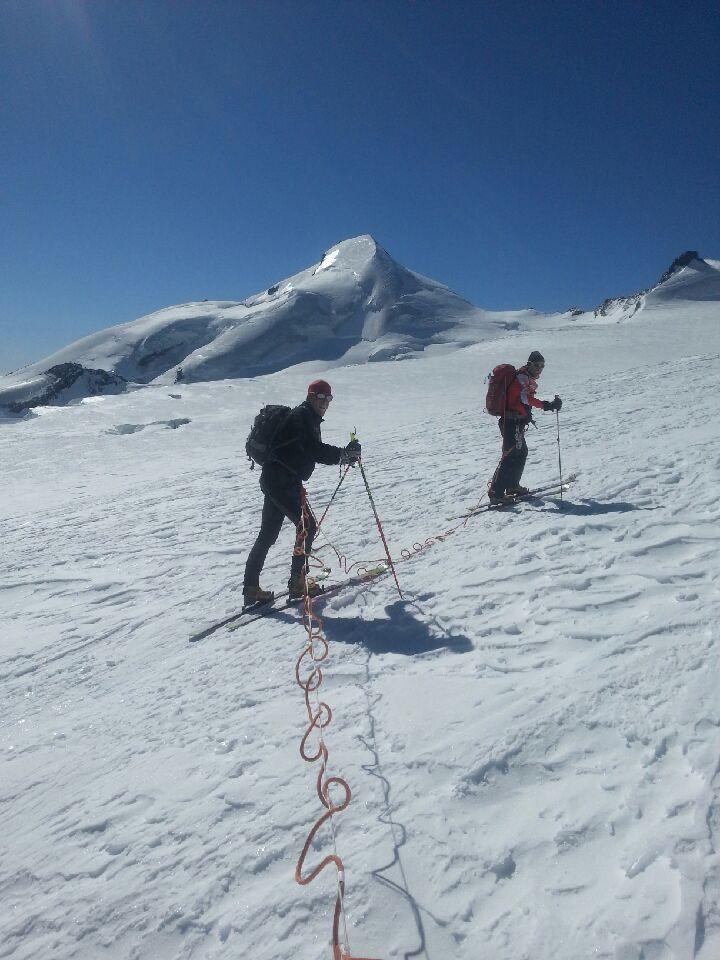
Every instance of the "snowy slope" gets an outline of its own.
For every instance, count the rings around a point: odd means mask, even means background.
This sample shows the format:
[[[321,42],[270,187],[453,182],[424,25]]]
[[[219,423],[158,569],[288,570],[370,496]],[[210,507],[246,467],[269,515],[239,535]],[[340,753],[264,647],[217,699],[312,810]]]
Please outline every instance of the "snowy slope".
[[[608,298],[593,312],[595,318],[602,318],[610,322],[622,322],[642,314],[645,307],[656,308],[664,304],[674,304],[680,302],[720,302],[720,261],[700,258],[695,251],[688,251],[675,259],[654,287],[639,292],[628,297]]]
[[[346,862],[349,946],[357,957],[521,960],[715,960],[720,954],[720,693],[720,507],[718,503],[720,311],[717,304],[651,299],[630,323],[579,322],[533,335],[522,333],[411,363],[343,367],[331,376],[335,396],[323,438],[342,443],[357,425],[369,479],[393,554],[452,528],[455,532],[398,566],[404,601],[388,578],[329,600],[322,610],[330,649],[322,692],[334,710],[327,736],[331,771],[348,777],[354,800],[337,821],[337,847]],[[190,633],[239,607],[243,563],[261,516],[256,474],[246,469],[241,448],[252,416],[263,402],[300,399],[312,364],[260,378],[141,390],[64,407],[40,407],[27,421],[3,424],[2,724],[0,957],[74,960],[254,957],[259,960],[327,959],[335,884],[328,870],[307,888],[293,882],[294,864],[319,809],[313,768],[298,755],[307,715],[293,672],[305,635],[293,611],[189,645]],[[447,518],[480,499],[498,456],[497,426],[482,410],[483,376],[496,362],[522,360],[534,348],[548,358],[539,395],[559,394],[563,470],[582,470],[561,511],[555,499],[478,517],[464,526]],[[326,534],[350,562],[383,556],[360,476],[350,475],[328,517]],[[557,476],[556,418],[540,413],[525,479],[538,484]],[[270,556],[263,583],[279,588],[286,578],[293,534],[286,527]],[[335,469],[319,467],[308,488],[311,501],[322,508],[338,481]],[[703,391],[702,416],[687,409],[688,383]],[[333,850],[329,832],[322,832],[312,863]],[[319,554],[342,576],[327,542]]]
[[[64,404],[85,396],[122,391],[134,384],[172,383],[181,367],[184,383],[263,375],[306,362],[324,362],[324,370],[350,364],[415,358],[424,353],[465,347],[514,330],[538,331],[588,321],[591,315],[570,310],[562,314],[542,314],[535,310],[493,311],[476,308],[443,285],[412,272],[399,264],[369,235],[346,240],[329,250],[318,264],[243,301],[205,301],[166,308],[132,322],[102,330],[0,380],[0,407],[20,411],[39,404]],[[678,258],[653,289],[623,298],[606,300],[591,314],[596,322],[623,322],[650,306],[679,301],[720,301],[720,264],[688,253]]]
[[[412,272],[400,265],[368,235],[341,242],[326,253],[319,263],[243,301],[205,301],[166,308],[132,322],[108,328],[72,344],[49,357],[0,380],[0,405],[7,405],[53,385],[46,371],[60,364],[75,363],[91,370],[103,370],[134,383],[147,383],[158,379],[172,381],[181,365],[186,382],[262,375],[305,361],[328,361],[331,366],[414,356],[433,344],[465,345],[517,327],[542,315],[532,310],[495,313],[477,309],[443,285]],[[61,390],[56,402],[67,402],[71,395]]]
[[[135,321],[98,332],[27,368],[31,372],[70,360],[110,370],[131,381],[147,382],[181,364],[188,379],[199,380],[263,374],[306,359],[336,359],[361,341],[422,345],[477,310],[444,286],[409,271],[392,259],[370,236],[362,236],[342,242],[327,252],[319,263],[242,301],[207,301],[166,308]]]
[[[663,282],[650,291],[646,299],[646,304],[653,305],[680,299],[687,301],[720,301],[720,261],[707,259],[695,259],[674,273]]]

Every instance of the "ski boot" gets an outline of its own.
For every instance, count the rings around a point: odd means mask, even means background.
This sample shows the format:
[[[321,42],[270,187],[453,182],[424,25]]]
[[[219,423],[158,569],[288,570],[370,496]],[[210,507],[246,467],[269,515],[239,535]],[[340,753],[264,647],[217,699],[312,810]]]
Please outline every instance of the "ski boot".
[[[517,485],[515,486],[511,486],[506,489],[506,495],[513,497],[520,497],[527,496],[530,492],[530,488],[524,487],[526,486]]]
[[[516,499],[516,497],[508,493],[503,495],[498,495],[492,492],[491,491],[488,495],[490,506],[503,506],[514,503]]]
[[[291,577],[288,583],[288,598],[290,602],[295,602],[304,600],[306,595],[313,598],[324,592],[322,586],[312,577],[306,577],[302,573],[295,577]]]
[[[243,610],[272,603],[274,599],[274,592],[270,591],[264,590],[258,586],[244,586],[243,591]]]

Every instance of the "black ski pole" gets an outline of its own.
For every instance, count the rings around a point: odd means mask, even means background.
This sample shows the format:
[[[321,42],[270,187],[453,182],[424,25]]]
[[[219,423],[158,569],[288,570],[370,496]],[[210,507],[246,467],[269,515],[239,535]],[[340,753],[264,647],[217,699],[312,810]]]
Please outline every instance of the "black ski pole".
[[[316,536],[319,531],[323,521],[329,510],[342,484],[345,479],[350,468],[350,465],[348,464],[338,483],[316,527]]]
[[[560,485],[560,502],[562,508],[563,500],[563,483],[562,474],[561,451],[560,440],[559,417],[559,411],[556,409],[557,433],[558,457]]]

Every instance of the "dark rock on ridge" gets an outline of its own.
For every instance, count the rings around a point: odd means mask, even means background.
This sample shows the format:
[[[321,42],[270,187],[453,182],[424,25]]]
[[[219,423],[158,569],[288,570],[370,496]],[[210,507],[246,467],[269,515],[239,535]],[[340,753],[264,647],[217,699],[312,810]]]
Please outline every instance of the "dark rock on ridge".
[[[46,380],[38,392],[32,396],[8,404],[8,408],[14,413],[19,413],[32,407],[52,404],[62,393],[78,385],[78,381],[82,380],[82,391],[80,395],[84,397],[107,393],[115,393],[124,392],[128,382],[120,376],[102,369],[88,369],[77,363],[69,362],[55,365],[45,372]]]
[[[668,280],[672,276],[681,269],[695,260],[701,260],[697,251],[686,251],[675,259],[667,270],[661,275],[659,282],[661,284]]]

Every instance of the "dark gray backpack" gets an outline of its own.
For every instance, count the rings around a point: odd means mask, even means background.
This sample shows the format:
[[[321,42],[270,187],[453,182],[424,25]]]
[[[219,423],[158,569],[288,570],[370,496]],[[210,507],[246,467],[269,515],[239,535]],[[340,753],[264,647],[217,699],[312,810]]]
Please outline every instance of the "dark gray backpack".
[[[246,442],[246,452],[253,470],[255,462],[262,466],[272,461],[278,448],[292,442],[293,438],[286,439],[281,443],[276,442],[283,428],[288,422],[293,409],[284,405],[266,405],[260,411],[255,418]]]

